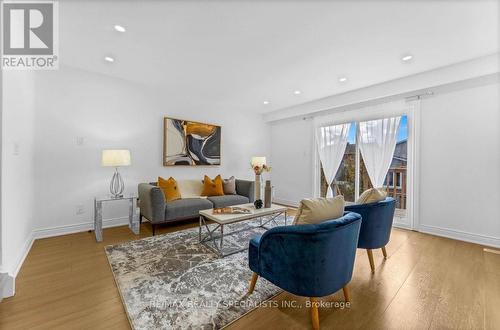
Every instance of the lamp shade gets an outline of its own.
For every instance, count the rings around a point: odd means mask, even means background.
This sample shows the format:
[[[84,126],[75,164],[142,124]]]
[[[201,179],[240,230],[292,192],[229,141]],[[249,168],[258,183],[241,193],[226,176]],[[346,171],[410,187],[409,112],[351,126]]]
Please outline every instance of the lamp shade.
[[[102,166],[111,166],[113,167],[128,166],[131,164],[130,151],[125,149],[119,150],[114,149],[112,150],[103,150],[102,153]]]
[[[256,157],[252,157],[251,163],[253,167],[258,166],[262,166],[266,164],[266,157],[260,156],[254,156]]]

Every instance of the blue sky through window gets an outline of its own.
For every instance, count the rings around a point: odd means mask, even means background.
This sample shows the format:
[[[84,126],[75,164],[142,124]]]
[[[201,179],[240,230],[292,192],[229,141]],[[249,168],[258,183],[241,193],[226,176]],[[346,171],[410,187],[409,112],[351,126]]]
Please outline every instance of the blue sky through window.
[[[351,144],[355,144],[356,140],[356,128],[357,124],[354,122],[352,123],[351,124],[350,129],[348,135],[348,143]]]
[[[400,126],[398,132],[397,138],[397,142],[399,142],[408,138],[408,125],[407,116],[402,116],[400,123]],[[356,140],[356,129],[357,123],[353,122],[350,127],[350,129],[348,135],[348,143],[351,144],[355,144]]]
[[[402,116],[400,123],[400,125],[397,138],[397,142],[404,140],[408,138],[408,127],[407,116]]]

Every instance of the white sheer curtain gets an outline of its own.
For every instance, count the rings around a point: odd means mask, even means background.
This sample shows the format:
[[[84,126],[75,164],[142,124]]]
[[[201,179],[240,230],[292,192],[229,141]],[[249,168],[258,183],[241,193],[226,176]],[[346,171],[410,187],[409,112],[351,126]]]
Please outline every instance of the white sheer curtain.
[[[382,187],[386,176],[391,164],[396,144],[396,137],[400,123],[401,117],[393,117],[376,120],[361,122],[359,124],[359,146],[369,177],[374,188]]]
[[[348,134],[350,127],[350,122],[345,124],[319,127],[316,130],[316,137],[317,147],[323,170],[326,180],[328,184],[327,197],[333,197],[331,186],[343,158],[347,143]]]

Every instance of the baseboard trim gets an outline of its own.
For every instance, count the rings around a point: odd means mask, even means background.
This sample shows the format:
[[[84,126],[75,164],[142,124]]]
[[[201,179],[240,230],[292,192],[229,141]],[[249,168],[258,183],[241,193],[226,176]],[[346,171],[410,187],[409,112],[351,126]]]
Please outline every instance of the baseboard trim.
[[[26,239],[17,256],[13,263],[8,265],[4,265],[0,270],[0,302],[3,298],[12,297],[16,293],[16,289],[15,285],[16,281],[16,277],[31,249],[35,240],[32,231]]]
[[[406,223],[397,221],[395,220],[393,223],[393,227],[399,228],[401,229],[412,230],[411,226]]]
[[[15,277],[7,273],[0,273],[0,303],[4,297],[5,298],[13,296],[15,292]]]
[[[14,296],[15,292],[15,280],[32,246],[34,241],[34,237],[33,232],[31,232],[22,247],[14,262],[1,269],[0,276],[0,301],[2,297],[3,298]]]
[[[76,233],[95,229],[94,228],[94,222],[85,222],[87,223],[73,224],[60,226],[47,228],[43,229],[38,229],[34,231],[34,238],[37,239],[46,238],[64,235]],[[126,225],[128,224],[129,218],[127,217],[120,217],[118,218],[112,218],[103,220],[103,228],[108,228]]]
[[[3,298],[13,296],[15,293],[15,280],[35,240],[45,238],[64,235],[91,230],[93,230],[94,226],[93,222],[86,222],[88,223],[75,224],[60,226],[49,228],[33,230],[26,241],[14,264],[8,269],[3,269],[4,273],[0,273],[0,299]],[[103,220],[103,228],[107,228],[127,225],[129,218],[127,217],[122,217]]]
[[[299,202],[282,199],[276,198],[274,198],[273,201],[274,203],[279,204],[286,206],[297,208],[299,206]]]
[[[15,278],[18,274],[29,252],[30,251],[35,239],[34,236],[34,232],[31,232],[31,233],[28,238],[25,242],[22,249],[20,254],[18,256],[17,260],[15,264],[15,267],[12,272],[8,272]]]
[[[459,240],[491,247],[500,248],[500,238],[484,235],[466,232],[458,230],[444,228],[436,226],[420,224],[419,229],[420,232],[443,237]]]

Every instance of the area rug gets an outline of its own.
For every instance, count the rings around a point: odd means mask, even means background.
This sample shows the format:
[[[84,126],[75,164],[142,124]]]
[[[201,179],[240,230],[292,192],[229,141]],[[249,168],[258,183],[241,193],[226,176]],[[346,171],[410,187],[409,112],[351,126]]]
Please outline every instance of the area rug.
[[[198,227],[187,230],[165,234],[112,246],[106,246],[106,253],[132,327],[136,329],[220,329],[257,307],[266,305],[266,301],[279,293],[280,289],[264,279],[259,278],[254,293],[248,296],[247,291],[252,272],[248,266],[248,251],[241,252],[219,259],[213,251],[198,242]],[[251,237],[262,233],[266,230],[251,223],[240,223],[225,227],[225,232],[246,229],[235,234],[226,236],[224,242],[224,252],[227,253],[242,246],[247,246]],[[284,224],[284,219],[280,218],[277,224]]]

